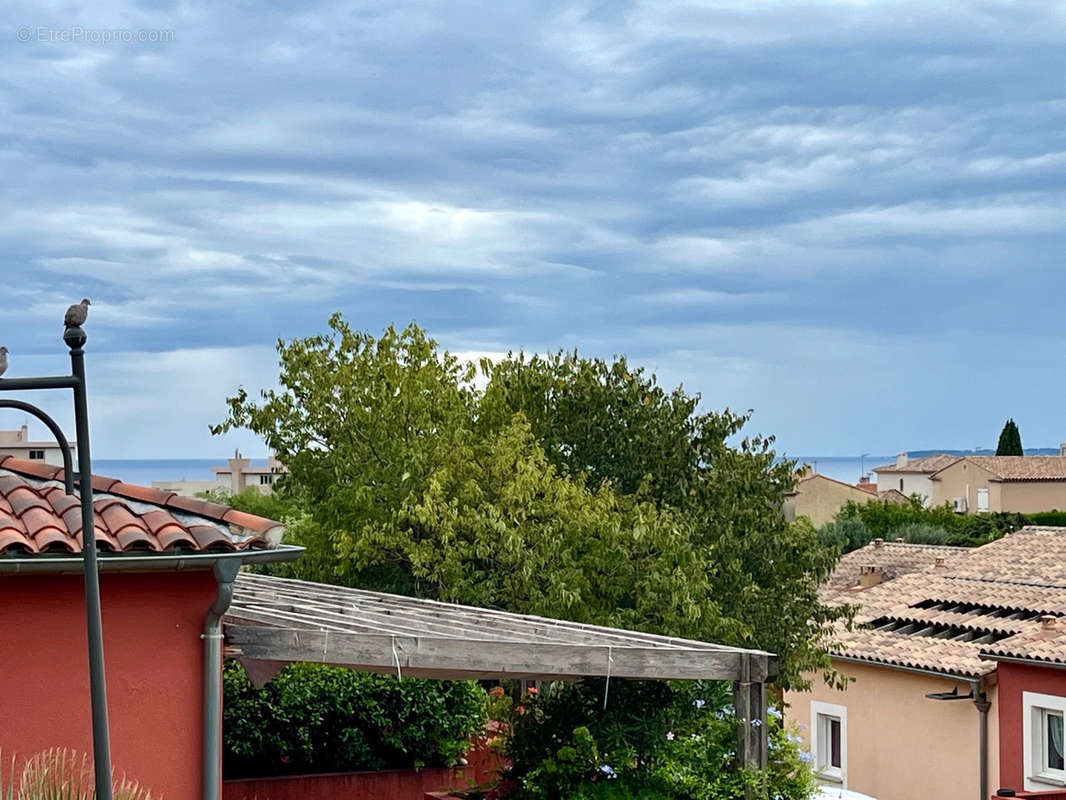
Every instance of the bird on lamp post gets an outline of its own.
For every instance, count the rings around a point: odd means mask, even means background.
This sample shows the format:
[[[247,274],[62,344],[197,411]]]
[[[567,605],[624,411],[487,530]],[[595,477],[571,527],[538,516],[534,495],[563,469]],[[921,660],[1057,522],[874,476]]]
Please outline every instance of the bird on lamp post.
[[[74,327],[79,327],[83,325],[87,318],[88,308],[91,304],[89,298],[83,298],[81,302],[70,306],[67,310],[64,319],[64,324],[67,328]]]

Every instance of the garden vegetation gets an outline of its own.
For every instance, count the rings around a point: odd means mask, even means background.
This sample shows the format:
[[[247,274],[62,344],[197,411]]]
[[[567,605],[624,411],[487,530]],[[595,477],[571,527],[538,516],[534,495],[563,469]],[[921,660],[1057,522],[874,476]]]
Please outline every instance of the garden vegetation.
[[[260,435],[288,469],[271,499],[249,500],[251,510],[287,521],[289,541],[308,548],[301,560],[273,570],[292,577],[769,650],[779,655],[781,687],[802,688],[813,671],[829,670],[828,646],[834,624],[849,611],[821,604],[817,589],[834,567],[840,549],[823,546],[810,525],[786,523],[780,511],[794,485],[794,463],[776,459],[771,437],[742,435],[751,413],[700,410],[699,396],[660,387],[655,377],[621,359],[588,359],[573,352],[466,363],[443,351],[416,324],[399,331],[389,326],[379,337],[354,330],[337,314],[325,334],[278,343],[281,388],[251,396],[243,389],[229,400],[229,415],[214,431],[246,428]],[[576,733],[570,719],[553,724],[554,711],[547,711],[537,724],[553,728],[538,756],[529,748],[515,753],[515,773],[542,775]],[[621,775],[634,764],[633,749],[584,720],[595,754]],[[666,732],[685,722],[669,718],[680,706],[655,700],[634,710]],[[604,773],[584,771],[586,783],[603,782]],[[726,791],[692,797],[732,797]],[[714,770],[733,770],[725,758]]]

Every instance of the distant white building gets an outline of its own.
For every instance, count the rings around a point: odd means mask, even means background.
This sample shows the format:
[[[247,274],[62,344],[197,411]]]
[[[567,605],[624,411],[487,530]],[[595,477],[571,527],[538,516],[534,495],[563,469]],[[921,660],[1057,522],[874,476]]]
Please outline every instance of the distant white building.
[[[916,459],[909,459],[907,453],[902,453],[897,456],[896,464],[874,468],[877,478],[876,485],[879,492],[894,489],[909,497],[914,494],[921,495],[927,508],[931,503],[934,493],[933,483],[930,479],[933,474],[958,460],[958,456],[938,454]]]
[[[286,471],[282,464],[272,455],[268,457],[266,467],[251,466],[250,459],[243,457],[238,449],[233,458],[228,459],[228,465],[224,467],[212,467],[217,483],[220,487],[225,488],[232,494],[239,494],[252,485],[264,494],[271,494],[275,479]]]
[[[23,459],[41,461],[52,465],[63,466],[62,452],[56,440],[39,441],[30,441],[28,427],[24,423],[19,430],[0,431],[0,455],[8,455]],[[77,462],[76,441],[69,440],[72,457],[75,467]]]
[[[283,465],[273,456],[268,457],[266,466],[252,466],[250,459],[243,457],[238,450],[225,466],[212,467],[215,477],[214,481],[152,481],[152,487],[166,491],[172,491],[180,495],[192,497],[203,492],[221,489],[230,494],[239,494],[251,486],[265,494],[272,494],[274,482],[278,476],[286,471]]]

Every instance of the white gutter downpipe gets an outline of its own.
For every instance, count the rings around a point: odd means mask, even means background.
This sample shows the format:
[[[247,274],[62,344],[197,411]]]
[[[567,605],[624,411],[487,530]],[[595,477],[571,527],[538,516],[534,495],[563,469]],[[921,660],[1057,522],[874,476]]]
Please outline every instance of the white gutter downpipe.
[[[240,560],[221,560],[214,563],[213,570],[217,583],[217,595],[206,616],[202,637],[204,641],[203,748],[203,800],[219,800],[221,785],[221,716],[223,641],[222,620],[232,601],[235,581],[240,567]]]

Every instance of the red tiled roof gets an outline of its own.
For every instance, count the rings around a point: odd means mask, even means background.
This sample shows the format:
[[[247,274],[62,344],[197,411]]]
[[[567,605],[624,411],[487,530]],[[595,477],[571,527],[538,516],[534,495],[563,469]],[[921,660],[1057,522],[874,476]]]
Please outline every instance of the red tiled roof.
[[[101,550],[116,552],[230,551],[273,548],[279,543],[283,528],[281,523],[202,500],[178,496],[172,492],[123,483],[117,479],[93,475],[95,538]],[[82,524],[79,497],[64,494],[63,469],[44,463],[3,456],[0,460],[0,554],[71,553],[81,552]]]
[[[934,473],[957,461],[961,457],[947,454],[937,454],[910,460],[904,466],[899,467],[895,464],[888,464],[874,468],[874,473]]]

